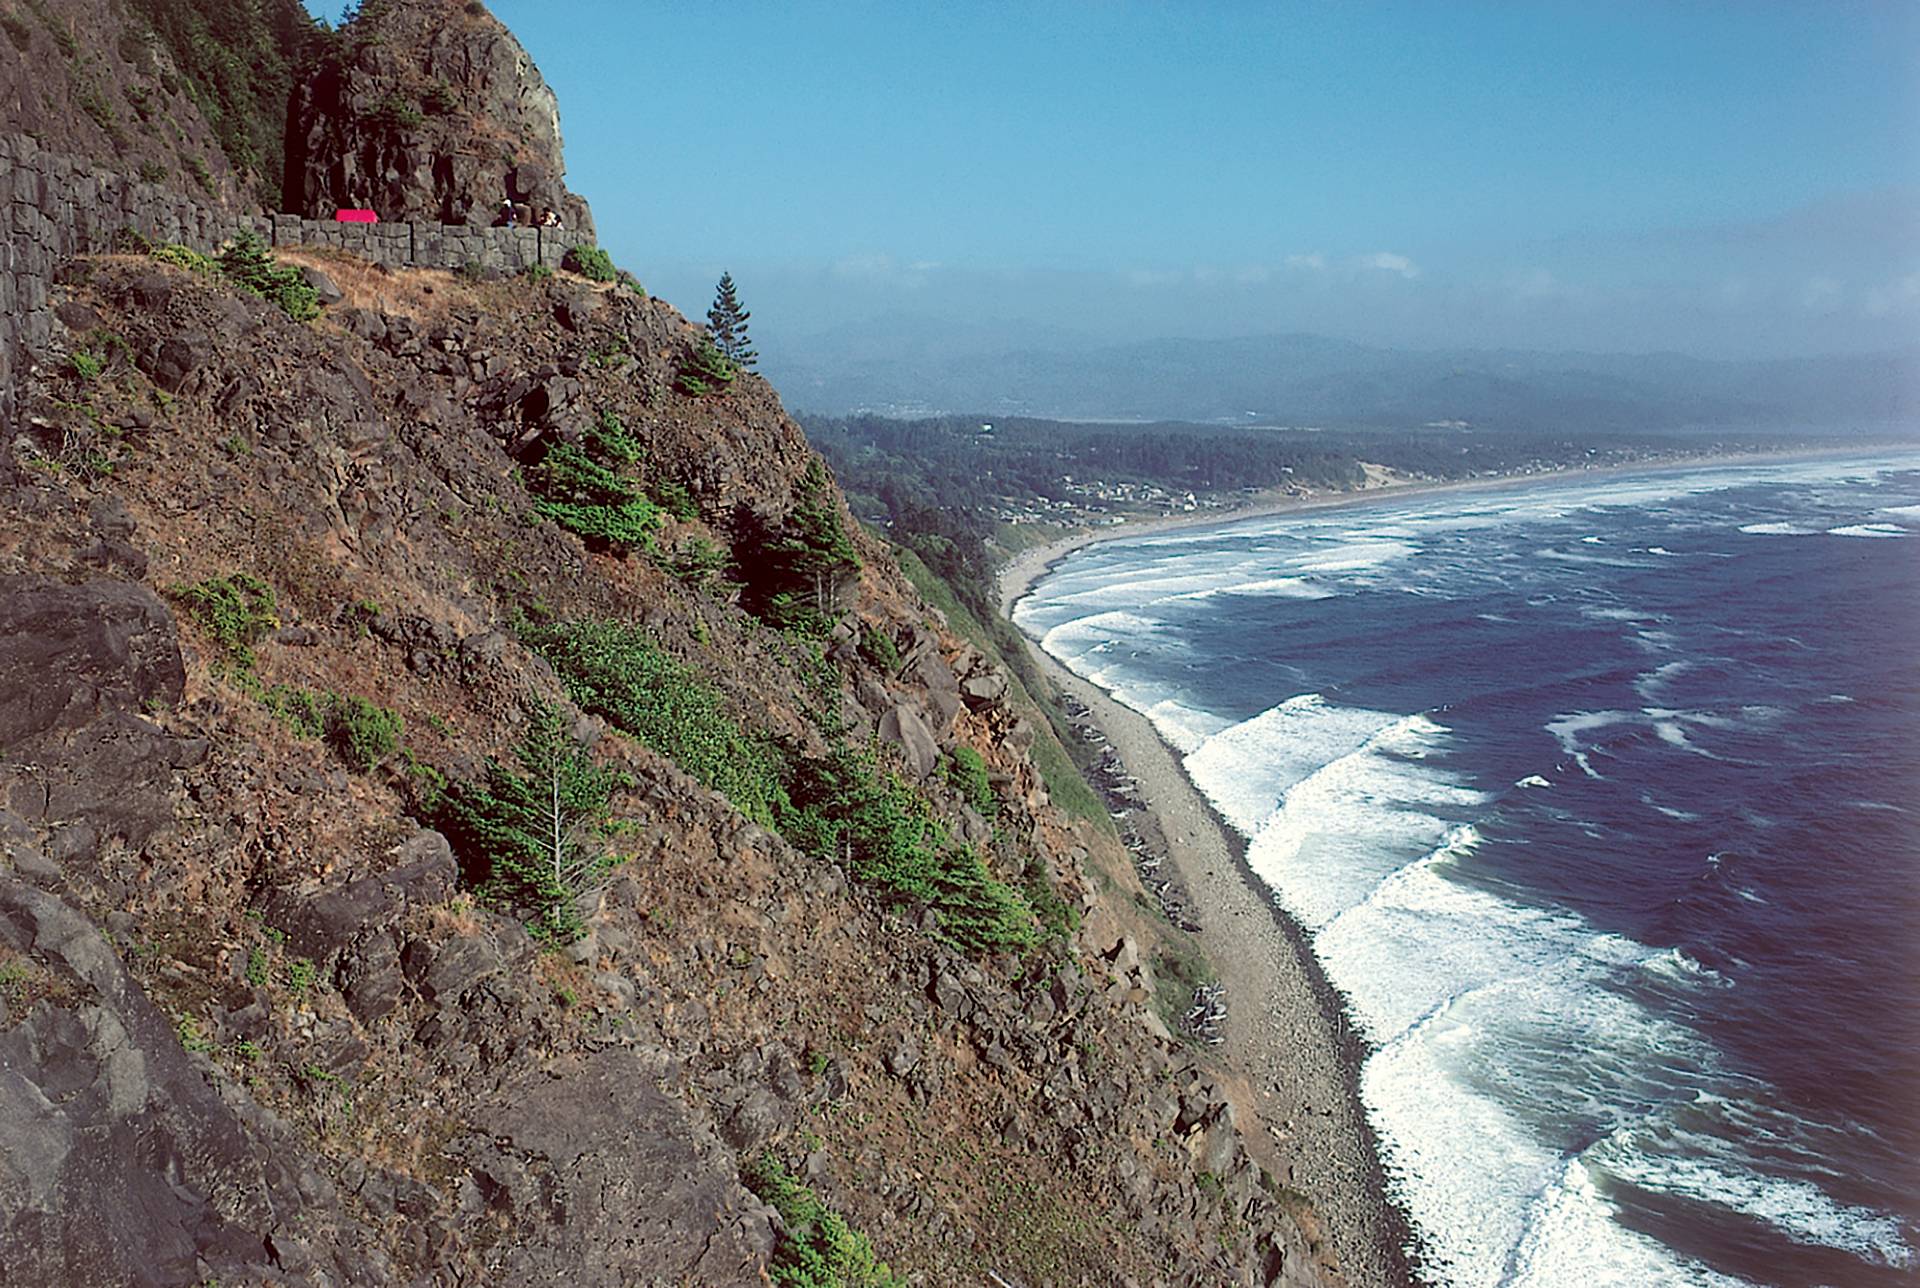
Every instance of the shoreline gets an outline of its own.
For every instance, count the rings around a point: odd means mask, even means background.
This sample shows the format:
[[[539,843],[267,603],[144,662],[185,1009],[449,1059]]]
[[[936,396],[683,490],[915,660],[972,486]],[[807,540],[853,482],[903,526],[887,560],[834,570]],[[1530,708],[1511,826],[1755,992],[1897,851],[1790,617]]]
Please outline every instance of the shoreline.
[[[1248,1084],[1261,1139],[1275,1176],[1306,1197],[1340,1276],[1351,1285],[1417,1285],[1417,1231],[1389,1192],[1381,1151],[1360,1095],[1361,1068],[1373,1051],[1348,1023],[1343,998],[1327,976],[1303,928],[1284,910],[1247,863],[1248,841],[1227,823],[1188,777],[1180,754],[1146,718],[1065,667],[1022,630],[1028,654],[1055,685],[1082,701],[1135,781],[1146,812],[1152,816],[1204,928],[1195,937],[1226,990],[1228,1002],[1224,1063]],[[1508,489],[1580,479],[1876,453],[1884,444],[1859,449],[1720,454],[1443,483],[1403,483],[1317,496],[1269,497],[1229,510],[1118,524],[1079,533],[1021,552],[1000,569],[997,588],[1000,611],[1011,622],[1013,607],[1037,581],[1070,553],[1100,542],[1406,498]]]
[[[1523,488],[1580,479],[1602,479],[1630,474],[1680,472],[1725,465],[1781,463],[1828,458],[1875,455],[1891,450],[1913,450],[1911,443],[1873,444],[1664,457],[1595,467],[1576,467],[1462,480],[1389,482],[1378,486],[1300,496],[1272,490],[1223,509],[1133,520],[1078,532],[1019,552],[998,569],[996,586],[1001,614],[1010,621],[1013,605],[1061,559],[1089,545],[1190,529],[1220,527],[1264,518],[1362,506],[1382,501]]]
[[[1410,1222],[1389,1197],[1379,1149],[1359,1096],[1359,1071],[1370,1050],[1346,1022],[1344,1006],[1297,924],[1273,901],[1246,862],[1247,845],[1188,779],[1177,754],[1147,719],[1067,669],[1023,635],[1037,664],[1054,684],[1083,702],[1136,782],[1138,794],[1155,821],[1203,929],[1193,935],[1227,993],[1224,1062],[1242,1081],[1258,1126],[1247,1131],[1250,1151],[1284,1185],[1304,1195],[1342,1281],[1352,1288],[1405,1287],[1418,1283],[1405,1250],[1413,1238]]]

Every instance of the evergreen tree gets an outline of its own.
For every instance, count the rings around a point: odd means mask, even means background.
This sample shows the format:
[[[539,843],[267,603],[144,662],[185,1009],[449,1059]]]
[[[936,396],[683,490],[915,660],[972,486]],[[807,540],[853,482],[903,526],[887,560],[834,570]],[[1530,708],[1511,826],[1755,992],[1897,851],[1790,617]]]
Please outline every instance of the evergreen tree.
[[[758,533],[747,540],[748,555],[741,563],[748,576],[746,603],[750,611],[777,628],[824,635],[837,615],[842,590],[862,566],[856,548],[842,525],[831,481],[818,458],[811,461],[795,490],[795,503],[783,523],[775,531]]]
[[[747,327],[751,314],[741,307],[730,272],[724,272],[718,284],[714,303],[708,314],[709,331],[720,354],[738,369],[753,370],[757,359],[757,352],[751,348]]]
[[[456,784],[441,802],[438,824],[466,859],[484,897],[501,906],[530,913],[529,931],[551,944],[564,945],[581,937],[586,928],[582,915],[602,891],[622,858],[611,852],[610,800],[622,781],[616,772],[598,767],[587,749],[574,741],[560,710],[541,702],[533,710],[526,735],[514,753],[520,769],[489,758],[485,781]]]

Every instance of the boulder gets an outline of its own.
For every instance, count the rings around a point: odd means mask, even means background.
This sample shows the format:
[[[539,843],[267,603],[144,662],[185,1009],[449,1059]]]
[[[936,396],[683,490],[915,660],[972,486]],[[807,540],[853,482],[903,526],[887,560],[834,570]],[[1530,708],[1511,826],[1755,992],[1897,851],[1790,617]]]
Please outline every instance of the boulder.
[[[0,1162],[0,1262],[9,1283],[98,1283],[159,1286],[206,1281],[259,1282],[275,1269],[269,1232],[290,1228],[325,1192],[308,1199],[283,1158],[288,1142],[262,1139],[250,1123],[259,1113],[239,1086],[227,1088],[228,1098],[250,1108],[249,1121],[236,1116],[179,1045],[172,1021],[156,1009],[88,919],[56,897],[0,877],[0,941],[22,960],[41,997],[16,1022],[0,1028],[0,1138],[9,1143]],[[324,1218],[341,1223],[341,1247],[353,1244],[352,1225],[337,1208]],[[349,1274],[343,1267],[306,1262],[338,1282]]]
[[[932,774],[939,764],[939,748],[931,730],[913,707],[902,703],[890,709],[880,719],[877,730],[879,738],[900,748],[914,777],[923,780]]]
[[[320,305],[329,308],[342,302],[345,298],[344,294],[330,276],[314,266],[300,266],[300,274],[306,285],[313,289]]]
[[[148,706],[171,707],[183,696],[185,675],[172,617],[165,604],[144,587],[106,579],[73,586],[34,576],[0,577],[0,746],[8,751],[0,766],[0,798],[31,823],[87,822],[96,841],[117,835],[137,847],[172,819],[173,770],[191,762],[205,748],[175,737],[145,716]]]
[[[545,1071],[530,1071],[508,1082],[476,1117],[487,1132],[467,1138],[463,1149],[489,1207],[512,1222],[513,1239],[498,1246],[490,1283],[564,1283],[580,1288],[607,1288],[636,1283],[698,1283],[722,1288],[760,1286],[776,1238],[771,1214],[739,1184],[736,1156],[677,1099],[659,1086],[665,1054],[606,1050]]]

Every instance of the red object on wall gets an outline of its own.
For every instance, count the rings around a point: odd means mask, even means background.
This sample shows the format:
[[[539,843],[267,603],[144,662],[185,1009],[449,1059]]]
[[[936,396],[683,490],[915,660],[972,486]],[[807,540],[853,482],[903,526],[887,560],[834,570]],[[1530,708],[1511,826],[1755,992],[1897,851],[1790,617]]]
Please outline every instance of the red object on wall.
[[[335,217],[337,222],[350,223],[375,223],[379,222],[376,212],[370,209],[338,209]]]

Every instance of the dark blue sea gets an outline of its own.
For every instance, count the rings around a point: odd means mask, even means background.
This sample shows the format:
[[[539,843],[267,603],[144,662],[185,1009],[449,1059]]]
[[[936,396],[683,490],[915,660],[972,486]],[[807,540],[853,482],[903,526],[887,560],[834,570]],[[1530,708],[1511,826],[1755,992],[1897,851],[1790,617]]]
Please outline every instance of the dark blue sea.
[[[1249,865],[1301,926],[1372,1048],[1360,1084],[1394,1193],[1411,1218],[1424,1278],[1445,1285],[1912,1285],[1920,1241],[1920,452],[1543,482],[1503,491],[1435,494],[1100,544],[1068,558],[1015,611],[1051,654],[1153,719],[1225,819],[1248,838]]]

